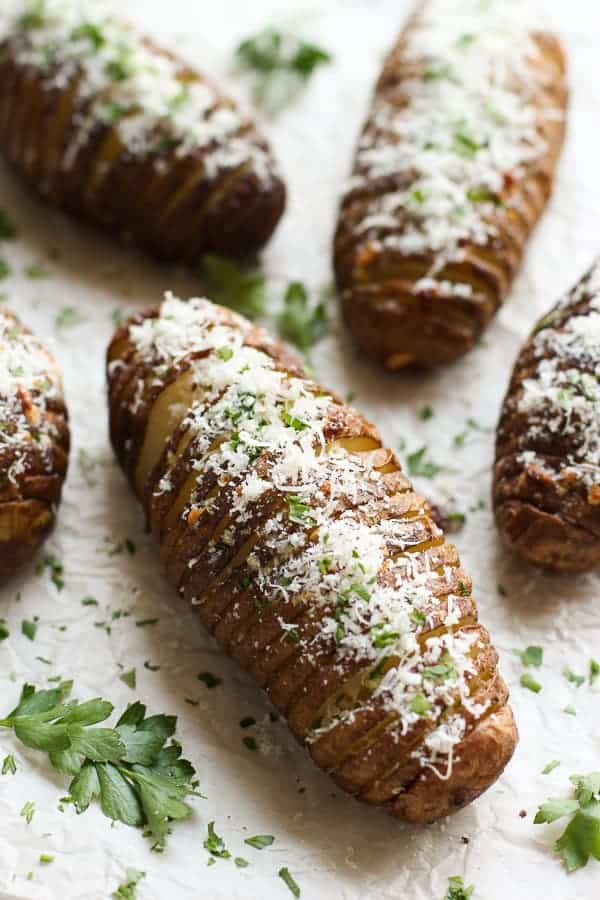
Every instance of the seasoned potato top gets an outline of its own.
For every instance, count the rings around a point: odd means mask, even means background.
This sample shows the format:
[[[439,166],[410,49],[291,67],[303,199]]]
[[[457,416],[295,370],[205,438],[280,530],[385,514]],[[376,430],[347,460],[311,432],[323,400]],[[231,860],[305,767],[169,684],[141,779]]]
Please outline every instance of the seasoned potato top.
[[[198,148],[204,150],[203,160],[207,177],[212,177],[217,171],[234,169],[243,164],[250,165],[260,179],[271,180],[274,164],[266,148],[258,141],[248,122],[234,105],[219,94],[215,87],[172,55],[157,48],[126,21],[115,18],[104,0],[9,0],[0,11],[0,41],[8,41],[18,63],[44,72],[48,91],[74,86],[77,101],[84,104],[90,131],[98,120],[115,127],[124,146],[135,156],[152,155],[174,150],[180,158]],[[78,139],[66,151],[63,167],[70,168],[87,136],[79,134]]]
[[[600,483],[600,262],[597,262],[575,289],[564,297],[551,312],[540,321],[519,365],[519,386],[512,401],[523,424],[522,444],[531,448],[522,450],[520,461],[543,468],[558,456],[563,477],[576,476],[589,488]],[[499,441],[505,440],[501,433]]]
[[[544,35],[535,32],[537,22],[527,1],[513,0],[426,0],[388,61],[379,82],[371,117],[359,144],[354,173],[344,202],[350,209],[355,199],[360,210],[354,226],[371,253],[386,250],[405,256],[425,255],[432,258],[431,270],[414,286],[417,294],[435,290],[437,296],[471,297],[473,286],[465,280],[436,278],[447,265],[462,262],[465,244],[487,245],[497,232],[493,219],[498,206],[510,201],[511,188],[548,152],[544,126],[563,117],[544,55]],[[369,199],[365,212],[361,208],[363,195]]]
[[[62,380],[54,360],[38,339],[29,332],[8,312],[0,309],[0,457],[10,459],[10,466],[4,477],[14,484],[24,469],[29,451],[43,452],[52,448],[57,436],[56,426],[52,416],[46,416],[48,405],[62,400]]]
[[[261,504],[271,504],[259,543],[248,555],[237,578],[231,577],[233,594],[254,590],[257,604],[281,601],[280,628],[309,658],[328,653],[332,674],[354,668],[364,679],[364,702],[387,710],[404,736],[424,724],[428,733],[411,755],[446,778],[452,768],[452,753],[475,720],[493,711],[493,701],[479,692],[484,659],[490,676],[494,673],[487,635],[478,625],[468,577],[458,568],[456,554],[430,519],[426,503],[412,492],[390,451],[382,449],[375,431],[363,418],[309,380],[269,354],[269,336],[241,318],[201,298],[184,302],[168,294],[159,311],[134,319],[113,343],[117,348],[124,335],[130,350],[108,355],[112,395],[120,378],[127,383],[131,415],[165,390],[187,371],[195,387],[190,405],[183,410],[160,412],[179,421],[176,435],[186,434],[186,469],[200,481],[210,478],[222,491],[233,484],[225,529],[205,555],[194,553],[193,530],[210,518],[221,494],[205,491],[199,501],[193,489],[179,515],[192,528],[185,578],[193,583],[195,569],[210,568],[221,547],[234,546]],[[165,449],[152,480],[137,486],[142,493],[153,482],[152,506],[160,496],[179,489],[181,466],[172,441]],[[351,721],[361,704],[356,698],[350,707],[335,707],[309,727],[308,739],[314,741],[343,721]],[[296,599],[316,611],[313,630],[301,630],[290,609]],[[355,452],[352,440],[336,440],[336,434],[348,435],[351,421],[357,436],[371,435],[372,452]],[[203,605],[205,597],[191,595],[191,601]]]

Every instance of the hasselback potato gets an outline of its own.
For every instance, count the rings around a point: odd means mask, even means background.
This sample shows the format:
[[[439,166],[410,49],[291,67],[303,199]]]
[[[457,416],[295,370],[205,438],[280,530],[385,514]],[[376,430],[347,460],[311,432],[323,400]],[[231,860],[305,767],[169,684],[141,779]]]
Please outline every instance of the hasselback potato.
[[[0,153],[32,185],[51,202],[138,243],[158,257],[195,264],[206,251],[241,256],[258,250],[271,235],[283,211],[286,193],[268,147],[252,123],[207,78],[111,14],[103,0],[10,0],[0,11]]]
[[[519,554],[534,564],[564,572],[584,571],[600,565],[600,262],[597,262],[576,287],[539,321],[516,361],[498,427],[493,491],[496,519],[500,530]]]
[[[362,416],[306,377],[297,358],[248,321],[202,298],[183,302],[169,294],[161,307],[136,316],[117,331],[107,354],[112,444],[157,536],[167,577],[226,651],[254,676],[317,764],[343,789],[404,819],[427,823],[466,805],[497,778],[512,755],[517,735],[495,651],[478,619],[469,576],[461,569],[457,552],[434,523],[426,502],[414,492],[391,451],[382,447],[377,431]]]
[[[359,346],[393,370],[410,365],[425,367],[447,362],[470,350],[504,298],[522,258],[527,240],[549,196],[564,132],[564,111],[566,106],[565,61],[558,39],[540,29],[525,0],[426,0],[418,9],[385,62],[356,153],[353,174],[341,205],[334,249],[336,276],[346,320]]]
[[[69,433],[66,408],[63,399],[61,375],[51,354],[13,314],[0,308],[0,579],[5,579],[31,558],[39,546],[53,528],[67,466],[69,447]]]

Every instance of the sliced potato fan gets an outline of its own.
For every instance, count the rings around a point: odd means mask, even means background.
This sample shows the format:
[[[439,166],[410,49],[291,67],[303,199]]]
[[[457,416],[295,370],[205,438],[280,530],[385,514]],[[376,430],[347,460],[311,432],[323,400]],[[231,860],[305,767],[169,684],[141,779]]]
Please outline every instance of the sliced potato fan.
[[[393,453],[382,446],[377,431],[360,414],[304,376],[301,362],[246,320],[205,300],[182,301],[169,294],[161,307],[138,315],[116,332],[107,355],[111,433],[115,451],[142,504],[159,544],[167,576],[226,652],[250,672],[287,720],[294,735],[343,789],[402,818],[424,823],[446,815],[476,797],[496,779],[512,755],[517,736],[495,652],[478,620],[470,580],[421,499],[401,472]]]

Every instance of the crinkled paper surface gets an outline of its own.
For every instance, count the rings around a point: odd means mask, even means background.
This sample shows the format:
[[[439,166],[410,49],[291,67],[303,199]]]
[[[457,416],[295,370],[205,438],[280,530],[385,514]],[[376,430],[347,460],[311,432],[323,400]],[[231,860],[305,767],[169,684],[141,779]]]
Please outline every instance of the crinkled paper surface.
[[[430,457],[445,470],[420,488],[468,518],[456,541],[472,576],[483,622],[491,629],[511,691],[522,740],[505,775],[479,801],[447,822],[424,829],[405,827],[339,793],[313,766],[280,722],[271,723],[267,699],[220,652],[161,578],[156,550],[144,532],[142,516],[114,462],[107,438],[103,361],[114,309],[132,310],[157,301],[166,287],[188,296],[201,290],[193,274],[162,268],[46,208],[1,170],[0,203],[19,224],[19,241],[0,248],[15,273],[1,285],[14,310],[41,335],[50,335],[64,372],[73,430],[72,458],[58,528],[46,549],[65,564],[65,589],[58,591],[47,574],[36,576],[33,566],[3,590],[1,615],[6,618],[12,635],[0,645],[1,710],[10,709],[23,680],[43,686],[51,675],[74,678],[77,697],[105,696],[119,709],[139,696],[153,712],[177,714],[184,751],[196,764],[206,798],[194,801],[194,818],[175,827],[164,855],[151,854],[140,832],[109,821],[95,808],[78,817],[72,807],[57,808],[67,782],[50,770],[43,755],[25,749],[0,732],[0,758],[13,751],[19,772],[0,777],[0,898],[103,900],[123,881],[127,865],[147,872],[136,894],[142,900],[259,900],[291,897],[276,872],[287,865],[308,900],[392,900],[443,900],[449,875],[462,874],[481,900],[595,900],[599,895],[600,863],[567,877],[551,850],[559,826],[533,826],[535,808],[549,796],[567,796],[569,774],[600,768],[600,684],[575,688],[561,675],[564,665],[583,673],[591,656],[600,657],[599,576],[549,578],[519,564],[503,547],[493,526],[489,500],[494,428],[512,362],[532,323],[581,275],[600,247],[600,18],[593,0],[546,1],[569,52],[572,99],[569,134],[552,203],[535,235],[511,297],[476,350],[454,365],[433,374],[390,377],[356,356],[331,301],[332,332],[313,355],[320,379],[343,393],[356,392],[355,403],[375,421],[392,448],[404,440],[409,452],[426,443]],[[196,63],[225,76],[236,42],[269,23],[291,26],[334,52],[334,64],[319,71],[300,100],[266,126],[290,189],[288,212],[264,258],[276,298],[289,279],[301,279],[317,292],[331,281],[330,248],[337,198],[349,169],[353,146],[383,54],[411,7],[401,0],[266,0],[193,3],[188,0],[129,0],[126,12],[164,40],[171,40]],[[511,649],[542,644],[545,665],[534,673],[544,688],[537,696],[519,686],[521,665]],[[231,851],[251,862],[243,871],[224,859],[209,868],[202,844],[211,820]],[[275,835],[275,844],[261,853],[243,844],[244,837],[259,833]],[[457,448],[453,440],[471,416],[484,426]],[[50,277],[33,281],[19,273],[30,263],[42,263]],[[21,620],[40,616],[34,643],[21,634]],[[138,670],[135,695],[119,678],[121,666]],[[208,669],[223,680],[210,691],[196,677]],[[36,812],[29,826],[19,814],[26,800],[35,801]],[[260,749],[251,753],[241,740],[252,732]],[[242,732],[238,721],[252,715],[259,726]],[[562,762],[549,776],[540,772],[552,758]],[[422,422],[417,413],[429,403],[434,417]],[[52,865],[39,866],[40,852],[55,856]],[[157,617],[157,625],[136,628],[136,621]],[[245,84],[230,78],[234,91],[244,97]],[[135,556],[123,548],[126,538],[135,542]],[[85,596],[97,598],[98,607],[81,605]],[[576,706],[576,717],[562,712],[567,704]]]

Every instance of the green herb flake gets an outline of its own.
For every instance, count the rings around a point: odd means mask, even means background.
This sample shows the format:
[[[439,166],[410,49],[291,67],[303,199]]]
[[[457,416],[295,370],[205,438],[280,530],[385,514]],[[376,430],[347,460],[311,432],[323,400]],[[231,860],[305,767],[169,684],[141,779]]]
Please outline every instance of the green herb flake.
[[[529,673],[524,673],[521,675],[520,682],[521,686],[526,688],[531,691],[535,693],[539,693],[542,689],[542,685]]]
[[[144,627],[151,626],[156,624],[161,620],[157,617],[155,618],[150,618],[136,621],[135,623],[136,627]]]
[[[239,726],[243,729],[253,726],[257,723],[254,717],[246,717],[239,721]]]
[[[273,835],[262,834],[264,835],[256,835],[245,839],[245,843],[257,850],[262,850],[270,846],[274,843],[275,839]]]
[[[421,627],[426,624],[427,619],[426,615],[420,610],[416,609],[411,611],[410,618],[417,626]]]
[[[424,405],[421,409],[418,414],[419,419],[422,421],[427,421],[434,417],[434,412],[433,408],[429,405]]]
[[[100,26],[92,22],[85,22],[73,29],[70,36],[74,40],[84,40],[89,42],[95,51],[101,49],[106,43],[106,38]]]
[[[593,685],[600,674],[600,663],[592,658],[589,664],[589,674],[588,676],[590,685]]]
[[[457,677],[457,671],[451,656],[447,653],[443,653],[439,663],[431,666],[423,666],[422,671],[423,678],[439,681]]]
[[[37,564],[35,570],[37,575],[41,575],[46,569],[50,572],[50,577],[52,582],[59,591],[63,589],[65,585],[64,576],[64,566],[62,562],[53,556],[47,556]]]
[[[296,496],[288,495],[286,499],[288,504],[288,514],[290,521],[296,524],[309,527],[313,525],[314,521],[309,513],[311,509],[310,505],[306,503]]]
[[[27,801],[22,808],[20,812],[20,816],[23,817],[28,825],[31,824],[33,817],[35,813],[35,803],[32,801]]]
[[[543,662],[543,648],[538,645],[531,645],[524,649],[526,650],[513,649],[513,653],[519,658],[524,666],[529,666],[540,667]]]
[[[120,680],[131,689],[134,690],[137,685],[137,680],[136,669],[135,667],[123,673],[119,676]]]
[[[36,621],[26,620],[22,620],[21,627],[21,633],[31,641],[34,641],[36,636],[37,630],[37,625]]]
[[[217,255],[204,255],[202,263],[202,272],[206,279],[210,295],[217,302],[229,307],[244,316],[253,319],[264,314],[266,305],[265,279],[261,272],[244,270],[233,262]]]
[[[419,477],[430,479],[436,477],[443,468],[435,463],[426,459],[427,448],[425,445],[407,456],[407,465],[410,476]]]
[[[11,774],[13,775],[16,774],[17,768],[16,762],[13,754],[8,754],[3,761],[1,772],[2,775]]]
[[[410,710],[418,716],[426,716],[431,708],[431,704],[422,693],[417,693],[410,702]]]
[[[230,347],[224,346],[217,349],[217,355],[224,361],[229,361],[233,357],[234,353],[233,349]]]
[[[466,886],[462,877],[460,876],[451,876],[448,880],[448,889],[444,900],[469,900],[474,891],[474,885]]]
[[[0,281],[6,278],[10,275],[12,271],[10,266],[6,260],[0,258]]]
[[[249,866],[249,862],[245,859],[241,857],[235,857],[234,860],[235,865],[239,868],[245,868]]]
[[[63,308],[58,314],[55,319],[55,327],[58,329],[68,328],[76,325],[83,321],[83,320],[79,312],[76,308],[68,306]]]
[[[301,895],[301,891],[300,888],[287,867],[282,867],[278,873],[279,876],[286,885],[294,897],[298,899]]]
[[[112,897],[115,900],[135,900],[137,893],[137,886],[142,879],[146,877],[146,872],[131,868],[127,868],[126,873],[126,881],[123,883],[113,892]]]
[[[81,604],[86,607],[92,606],[96,607],[99,605],[97,600],[94,597],[88,596],[81,599]]]
[[[576,716],[577,714],[576,708],[571,704],[568,704],[563,710],[564,713],[572,716]]]
[[[4,619],[0,619],[0,642],[7,640],[10,635],[10,631]]]
[[[199,673],[197,677],[199,681],[203,682],[208,689],[212,689],[222,684],[222,679],[219,677],[208,671],[204,671],[206,672]]]
[[[214,857],[218,858],[229,859],[231,856],[230,852],[226,849],[223,838],[216,833],[214,829],[214,821],[208,824],[208,835],[203,844],[204,848]]]
[[[561,764],[559,760],[556,759],[551,761],[542,769],[541,774],[545,775],[549,774]]]
[[[324,303],[310,304],[308,292],[304,285],[300,282],[291,282],[288,287],[284,299],[284,307],[277,320],[279,331],[282,337],[295,345],[304,352],[308,351],[313,345],[324,337],[327,332],[328,326]]]
[[[251,751],[257,751],[258,747],[257,743],[254,737],[247,736],[242,738],[242,742],[247,749]]]
[[[568,666],[563,669],[563,675],[569,683],[573,684],[578,688],[584,684],[585,680],[585,676],[574,673]]]
[[[39,857],[39,861],[40,865],[47,865],[51,864],[55,861],[55,857],[53,855],[42,853]]]

